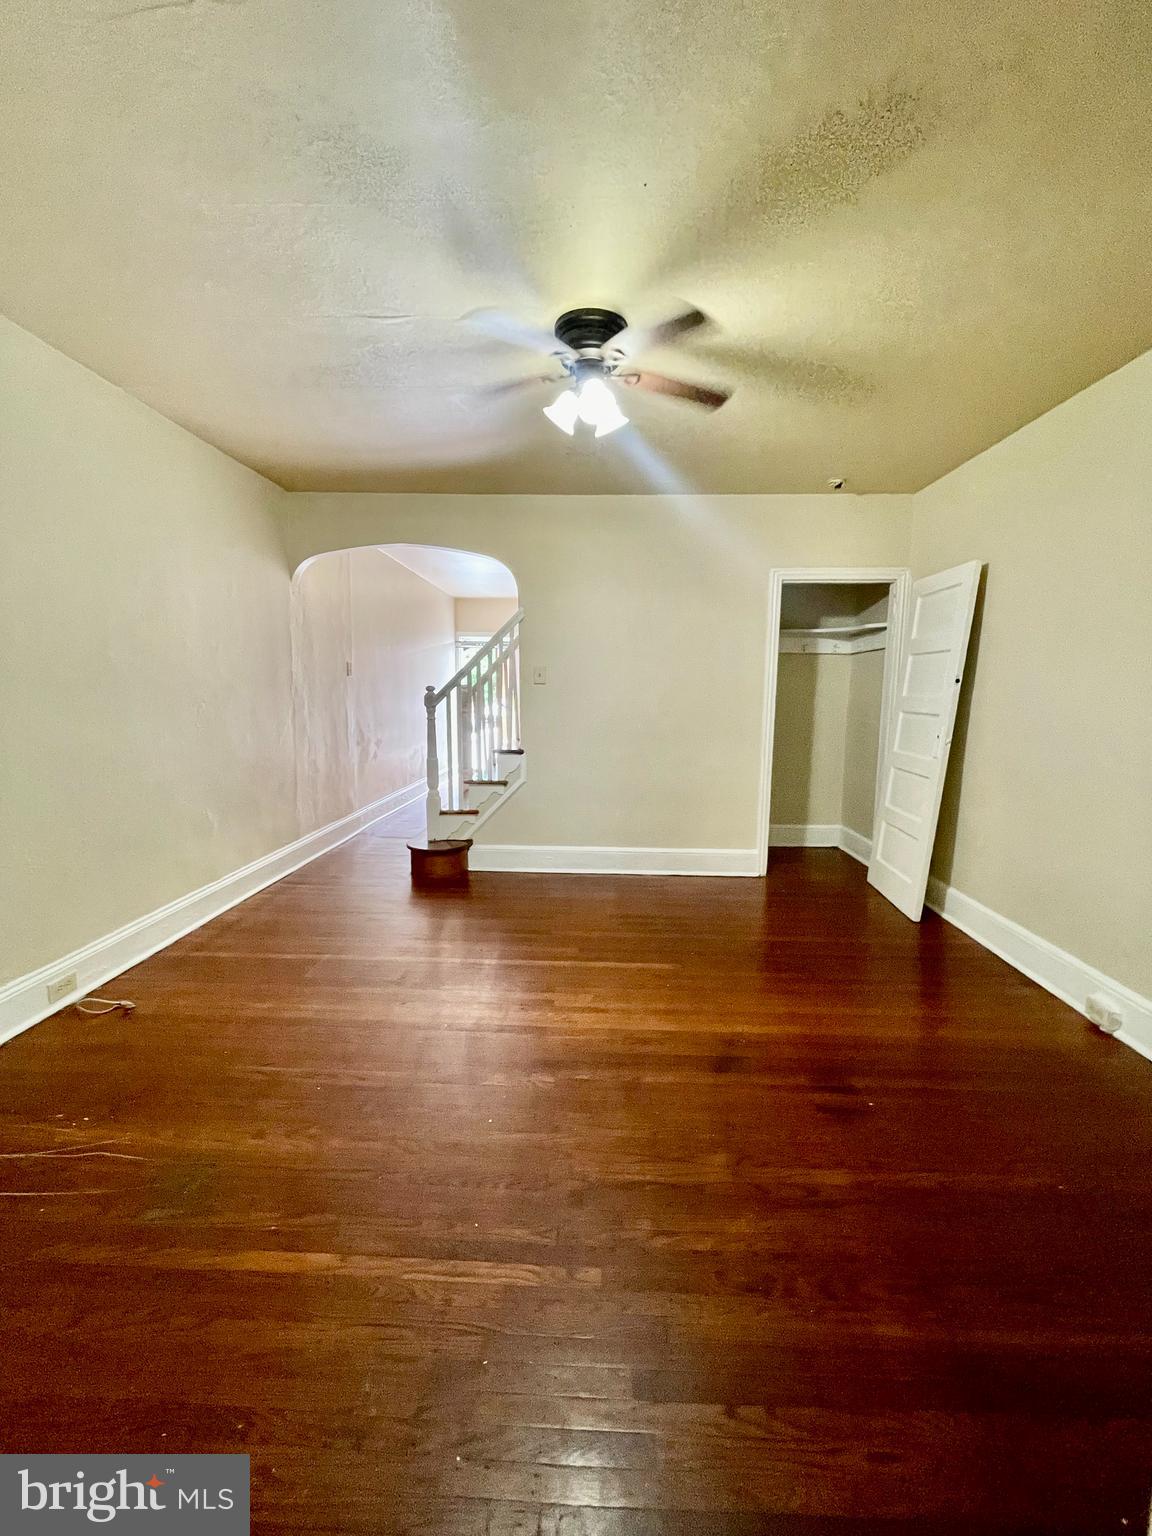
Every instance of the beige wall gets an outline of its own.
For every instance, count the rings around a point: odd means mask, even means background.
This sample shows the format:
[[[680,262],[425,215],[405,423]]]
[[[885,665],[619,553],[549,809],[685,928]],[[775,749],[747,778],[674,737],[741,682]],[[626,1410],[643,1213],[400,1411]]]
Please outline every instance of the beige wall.
[[[356,808],[356,772],[352,749],[351,684],[346,670],[351,659],[351,590],[348,554],[336,554],[313,561],[295,576],[292,593],[293,718],[298,825],[308,831],[342,816]]]
[[[1145,994],[1152,993],[1152,375],[1152,352],[1058,407],[914,497],[913,561],[918,574],[977,559],[987,562],[985,589],[964,690],[933,871],[956,888]]]
[[[21,975],[292,840],[297,833],[292,746],[288,574],[274,512],[284,493],[5,320],[0,322],[0,981]]]
[[[294,563],[325,549],[394,542],[422,542],[476,550],[504,561],[514,573],[526,616],[522,636],[525,672],[537,664],[549,668],[547,686],[526,685],[523,704],[524,737],[531,754],[528,784],[481,833],[481,839],[510,844],[731,848],[756,847],[769,575],[776,566],[905,564],[908,550],[909,497],[776,496],[715,498],[318,494],[293,495],[285,508],[286,538]]]
[[[872,829],[885,651],[850,654],[784,652],[779,658],[772,786],[772,823],[780,824],[846,825],[869,839]]]
[[[518,598],[456,598],[455,603],[455,617],[456,633],[464,635],[494,635],[512,618],[518,607]]]
[[[850,657],[827,653],[782,653],[779,658],[774,739],[771,819],[774,824],[840,824],[843,794]]]
[[[321,556],[299,572],[293,585],[293,633],[296,664],[296,748],[300,823],[306,832],[422,779],[426,722],[423,700],[425,686],[444,682],[454,669],[454,600],[375,547]]]
[[[292,585],[275,512],[286,494],[5,320],[0,320],[0,717],[0,984],[49,962],[422,776],[424,686],[453,670],[454,600],[377,550],[359,550],[313,562]]]
[[[872,837],[886,650],[873,650],[851,654],[843,658],[848,668],[845,732],[845,758],[840,820],[846,826],[868,839]]]
[[[352,684],[353,754],[357,779],[357,805],[364,805],[423,778],[426,736],[425,687],[442,685],[455,670],[454,599],[378,550],[356,550],[348,555],[352,598]]]

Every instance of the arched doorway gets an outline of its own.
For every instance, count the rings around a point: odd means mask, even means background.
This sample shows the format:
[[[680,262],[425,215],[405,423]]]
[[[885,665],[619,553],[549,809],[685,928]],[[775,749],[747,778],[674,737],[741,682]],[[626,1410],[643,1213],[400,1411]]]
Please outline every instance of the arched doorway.
[[[381,812],[378,828],[387,834],[409,837],[424,829],[426,721],[424,698],[427,686],[438,688],[450,679],[473,649],[485,642],[517,609],[516,579],[503,563],[476,552],[425,545],[391,544],[337,551],[313,557],[296,571],[292,590],[293,716],[298,812],[305,831],[368,807]]]

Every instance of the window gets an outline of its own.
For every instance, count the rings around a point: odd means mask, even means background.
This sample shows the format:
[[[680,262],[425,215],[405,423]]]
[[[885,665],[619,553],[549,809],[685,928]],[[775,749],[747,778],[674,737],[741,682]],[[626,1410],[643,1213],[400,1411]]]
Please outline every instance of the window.
[[[456,638],[456,659],[457,669],[461,668],[486,645],[492,637],[488,635],[458,634]]]

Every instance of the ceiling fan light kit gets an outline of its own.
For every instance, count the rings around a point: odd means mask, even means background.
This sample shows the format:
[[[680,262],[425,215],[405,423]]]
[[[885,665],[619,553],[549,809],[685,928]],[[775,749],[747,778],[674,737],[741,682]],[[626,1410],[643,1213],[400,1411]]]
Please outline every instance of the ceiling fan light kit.
[[[629,326],[624,316],[610,309],[588,306],[565,311],[554,324],[554,336],[560,347],[553,352],[567,376],[568,387],[542,412],[554,425],[571,437],[580,421],[592,427],[598,439],[628,424],[611,384],[623,384],[715,410],[729,398],[729,392],[692,384],[644,371],[619,371],[633,356],[649,347],[672,344],[685,334],[712,323],[702,311],[691,307],[643,331]],[[467,318],[477,328],[520,346],[540,331],[495,310],[479,310]],[[548,380],[537,376],[493,388],[499,394]]]
[[[544,407],[544,415],[569,436],[574,435],[577,423],[582,422],[594,428],[596,438],[602,437],[627,424],[628,419],[623,413],[607,381],[611,372],[603,354],[607,343],[626,328],[625,318],[613,311],[592,307],[585,307],[565,312],[555,323],[554,334],[566,352],[559,354],[573,384],[550,406]]]
[[[594,359],[579,358],[568,368],[573,385],[563,392],[552,405],[544,408],[544,413],[557,427],[573,436],[578,420],[592,427],[599,438],[627,424],[628,419],[622,412],[614,394],[607,382],[604,364]]]
[[[574,434],[580,411],[579,401],[574,391],[569,389],[560,394],[552,405],[543,407],[543,414],[547,417],[561,430],[570,436]]]

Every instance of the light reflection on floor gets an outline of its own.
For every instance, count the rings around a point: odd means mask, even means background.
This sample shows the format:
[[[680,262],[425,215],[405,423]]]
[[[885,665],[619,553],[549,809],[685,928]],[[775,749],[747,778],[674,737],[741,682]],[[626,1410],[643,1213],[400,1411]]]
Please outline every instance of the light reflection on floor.
[[[423,796],[411,803],[398,809],[374,824],[371,830],[374,836],[392,839],[402,839],[406,841],[424,837],[426,829],[425,822],[425,802]]]

